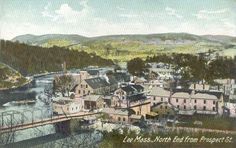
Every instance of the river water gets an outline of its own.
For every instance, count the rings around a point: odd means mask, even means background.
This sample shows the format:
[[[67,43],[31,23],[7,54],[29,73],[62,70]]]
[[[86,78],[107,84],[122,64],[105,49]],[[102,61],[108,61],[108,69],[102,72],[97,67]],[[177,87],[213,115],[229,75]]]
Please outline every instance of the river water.
[[[41,98],[45,98],[44,93],[44,89],[52,86],[52,83],[54,75],[43,76],[45,77],[36,78],[34,79],[31,84],[28,85],[14,90],[2,91],[0,93],[0,113],[4,112],[4,116],[3,117],[4,121],[3,125],[5,126],[9,124],[10,120],[10,115],[7,115],[14,111],[24,113],[24,122],[29,122],[33,120],[39,120],[37,119],[47,118],[51,116],[52,112],[50,105],[46,105],[44,101],[43,102]],[[55,133],[55,129],[53,125],[45,125],[47,126],[42,126],[40,127],[23,130],[15,132],[14,138],[14,142],[20,141],[33,138],[50,134]],[[13,124],[20,123],[21,121],[21,116],[19,113],[15,113],[13,121]],[[13,101],[18,101],[20,100],[28,100],[35,101],[34,103],[28,104],[18,104]],[[2,116],[0,120],[1,126],[2,124]],[[33,118],[32,115],[32,110],[33,112]]]

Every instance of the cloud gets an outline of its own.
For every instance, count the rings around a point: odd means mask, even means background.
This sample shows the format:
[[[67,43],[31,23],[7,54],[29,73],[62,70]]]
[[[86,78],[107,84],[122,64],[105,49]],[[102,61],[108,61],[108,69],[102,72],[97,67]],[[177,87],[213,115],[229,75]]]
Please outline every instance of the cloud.
[[[177,13],[175,9],[168,7],[166,7],[165,10],[166,11],[168,15],[173,16],[175,16],[177,18],[183,18],[183,16]]]
[[[53,18],[54,16],[49,13],[49,8],[51,4],[52,3],[47,2],[49,3],[44,7],[44,9],[41,13],[43,17],[48,17]]]
[[[116,8],[121,11],[124,11],[126,9],[123,7],[117,6]]]
[[[56,9],[53,13],[51,12],[50,14],[48,7],[49,9],[50,4],[48,4],[44,7],[44,11],[42,13],[43,17],[47,17],[51,18],[52,21],[61,21],[67,23],[75,23],[84,18],[89,17],[87,16],[91,13],[92,9],[93,8],[89,7],[86,0],[84,0],[80,2],[80,7],[81,5],[82,9],[78,11],[73,9],[69,4],[65,3],[60,5],[59,9]]]
[[[121,14],[118,16],[126,18],[136,18],[140,16],[141,15],[135,14]]]
[[[226,13],[228,10],[229,9],[224,8],[226,9],[214,10],[210,10],[212,11],[206,10],[202,10],[198,11],[198,13],[194,14],[192,14],[198,18],[196,19],[204,19],[209,20],[210,19],[214,19],[214,17],[219,15],[222,14]]]

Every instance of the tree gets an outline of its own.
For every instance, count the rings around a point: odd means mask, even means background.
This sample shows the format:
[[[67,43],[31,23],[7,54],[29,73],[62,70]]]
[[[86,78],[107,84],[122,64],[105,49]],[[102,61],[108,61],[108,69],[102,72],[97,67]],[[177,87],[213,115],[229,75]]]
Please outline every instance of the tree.
[[[140,76],[142,74],[145,69],[145,62],[140,58],[135,58],[131,60],[127,63],[127,68],[130,74],[137,76]]]
[[[69,98],[69,93],[72,88],[74,85],[74,80],[72,76],[70,75],[63,75],[61,76],[57,76],[54,78],[53,85],[53,92],[54,94],[59,93],[61,93],[62,96],[65,97],[63,96],[68,96]]]

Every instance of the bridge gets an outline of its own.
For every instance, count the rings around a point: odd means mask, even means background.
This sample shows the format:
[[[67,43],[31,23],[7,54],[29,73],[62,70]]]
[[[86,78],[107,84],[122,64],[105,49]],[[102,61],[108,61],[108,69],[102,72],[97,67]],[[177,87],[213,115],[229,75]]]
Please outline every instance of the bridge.
[[[20,130],[29,129],[27,128],[32,128],[49,124],[53,124],[58,123],[64,126],[63,124],[66,124],[65,122],[74,119],[86,119],[88,120],[92,118],[96,118],[96,116],[100,114],[100,112],[94,113],[96,112],[80,112],[72,114],[59,115],[55,116],[51,115],[51,117],[38,119],[36,120],[32,119],[31,121],[25,122],[24,121],[25,116],[24,113],[20,113],[16,111],[12,111],[11,113],[7,113],[3,112],[1,116],[2,116],[2,122],[0,128],[0,135],[1,133],[14,132]],[[16,114],[20,114],[21,116],[21,118],[20,122],[14,122],[14,116]],[[10,120],[6,120],[9,121],[8,124],[4,121],[4,116],[10,116]],[[32,118],[33,116],[33,111],[32,113]],[[68,125],[64,125],[66,126]]]

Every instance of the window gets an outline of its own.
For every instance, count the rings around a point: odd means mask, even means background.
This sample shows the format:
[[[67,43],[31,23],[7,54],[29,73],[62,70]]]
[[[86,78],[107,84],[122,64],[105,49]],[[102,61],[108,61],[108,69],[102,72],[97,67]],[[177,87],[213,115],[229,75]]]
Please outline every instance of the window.
[[[140,115],[140,113],[141,112],[137,111],[137,115]]]
[[[154,97],[154,100],[156,100],[156,97]]]
[[[160,109],[162,109],[162,105],[161,104]]]
[[[85,90],[83,90],[83,94],[85,94]]]
[[[213,104],[215,104],[215,101],[213,101]]]
[[[214,106],[212,110],[215,111],[215,107]]]
[[[178,99],[176,99],[176,102],[178,102]]]
[[[186,103],[186,99],[184,99],[184,103]]]
[[[177,105],[177,108],[179,108],[179,105]]]
[[[161,98],[161,101],[163,101],[163,98]]]
[[[118,121],[121,121],[121,119],[122,118],[118,117]]]
[[[195,98],[194,102],[197,103],[197,100]]]
[[[88,85],[86,83],[86,88],[88,88]]]
[[[79,90],[78,93],[79,94],[82,92]]]
[[[72,110],[73,112],[73,108],[72,106]]]
[[[206,100],[204,100],[204,104],[206,104]]]
[[[67,111],[69,111],[69,108],[67,106]]]
[[[186,109],[186,106],[184,104],[184,109]]]
[[[194,110],[198,109],[197,108],[196,104],[195,106],[194,104]]]
[[[206,106],[205,107],[204,105],[203,110],[206,110]]]
[[[127,119],[123,118],[123,122],[124,121]]]
[[[167,106],[165,106],[165,109],[167,109]]]
[[[88,94],[90,94],[90,90],[88,90]]]
[[[76,107],[76,111],[78,108],[79,107]]]

